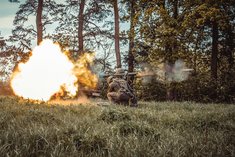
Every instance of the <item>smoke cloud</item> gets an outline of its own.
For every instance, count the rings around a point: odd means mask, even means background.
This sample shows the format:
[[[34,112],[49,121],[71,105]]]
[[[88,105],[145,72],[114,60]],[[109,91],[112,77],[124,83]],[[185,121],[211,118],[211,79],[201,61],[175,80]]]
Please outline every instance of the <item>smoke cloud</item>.
[[[141,72],[138,72],[137,76],[142,78],[142,83],[145,84],[151,83],[151,82],[154,77],[155,73],[149,64],[145,63],[143,64],[141,64]]]
[[[188,79],[190,72],[194,69],[190,69],[186,67],[185,62],[184,63],[181,59],[177,60],[173,65],[171,65],[167,63],[165,65],[165,76],[167,81],[171,82],[173,81],[180,82]]]
[[[190,69],[188,68],[183,60],[180,59],[176,61],[175,62],[174,64],[164,63],[159,64],[157,67],[154,67],[146,63],[141,64],[141,71],[136,75],[142,78],[142,83],[145,84],[151,83],[151,81],[154,77],[155,78],[160,81],[165,82],[163,81],[173,82],[171,81],[180,82],[188,79],[189,76],[191,71],[193,71],[193,69]]]

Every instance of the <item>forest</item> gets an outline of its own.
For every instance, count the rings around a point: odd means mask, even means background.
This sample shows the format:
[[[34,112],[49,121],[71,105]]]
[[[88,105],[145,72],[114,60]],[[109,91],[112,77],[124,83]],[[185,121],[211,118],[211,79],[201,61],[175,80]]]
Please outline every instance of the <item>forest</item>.
[[[12,35],[7,38],[1,38],[0,43],[0,66],[1,86],[6,88],[11,74],[19,62],[23,62],[27,61],[35,44],[39,44],[44,39],[48,38],[59,43],[64,50],[68,50],[70,59],[75,61],[82,54],[96,51],[97,55],[95,59],[94,64],[97,69],[93,70],[99,72],[111,71],[116,68],[123,68],[128,70],[128,72],[151,73],[151,76],[140,78],[131,79],[138,99],[145,100],[166,101],[164,100],[226,103],[235,103],[235,28],[235,0],[150,0],[67,0],[63,1],[49,0],[10,0],[9,3],[19,3],[19,7],[16,13],[13,23],[14,27],[12,31]]]
[[[82,156],[93,157],[97,156],[132,157],[172,157],[206,156],[227,157],[235,157],[235,151],[235,15],[235,0],[230,0],[5,0],[0,2],[0,117],[0,156],[63,156]],[[133,87],[134,91],[132,97],[127,99],[129,104],[116,105],[109,98],[109,76],[114,76],[118,69],[125,70],[127,86]],[[3,16],[12,11],[12,25]],[[2,28],[9,24],[10,35],[6,36],[6,31]],[[98,97],[91,96],[88,92],[98,92]],[[6,6],[12,6],[15,10]]]

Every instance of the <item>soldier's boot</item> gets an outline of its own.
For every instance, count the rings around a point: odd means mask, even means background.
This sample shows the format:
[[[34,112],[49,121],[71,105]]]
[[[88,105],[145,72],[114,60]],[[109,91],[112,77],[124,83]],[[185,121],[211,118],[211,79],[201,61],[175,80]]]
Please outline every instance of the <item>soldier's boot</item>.
[[[138,107],[137,101],[136,97],[132,97],[129,101],[130,107]]]

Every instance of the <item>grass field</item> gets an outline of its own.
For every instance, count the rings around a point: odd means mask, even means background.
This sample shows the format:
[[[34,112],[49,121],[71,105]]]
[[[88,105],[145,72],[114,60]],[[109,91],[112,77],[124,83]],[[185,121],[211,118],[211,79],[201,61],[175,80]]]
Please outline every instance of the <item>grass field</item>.
[[[220,157],[227,156],[235,156],[235,105],[217,104],[201,104],[190,102],[140,102],[139,108],[133,108],[121,106],[109,105],[105,102],[93,100],[94,104],[74,105],[61,105],[42,103],[37,103],[12,97],[0,97],[0,152],[1,156],[90,156],[134,156],[138,157],[151,156],[216,156]]]

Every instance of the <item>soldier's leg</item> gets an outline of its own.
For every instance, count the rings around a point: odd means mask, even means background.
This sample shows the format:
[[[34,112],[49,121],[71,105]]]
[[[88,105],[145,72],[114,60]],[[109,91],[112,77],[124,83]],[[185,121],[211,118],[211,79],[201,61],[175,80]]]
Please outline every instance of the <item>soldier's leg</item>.
[[[131,107],[137,107],[138,106],[137,102],[137,98],[134,96],[130,99],[129,104]]]
[[[132,107],[137,107],[138,106],[137,103],[137,99],[135,95],[133,94],[123,92],[120,96],[120,100],[121,99],[123,104],[128,105]]]
[[[129,101],[130,97],[128,94],[124,93],[120,93],[119,96],[120,103],[125,105],[129,105]]]
[[[114,103],[118,103],[118,99],[119,95],[115,92],[111,92],[107,94],[108,100]]]

